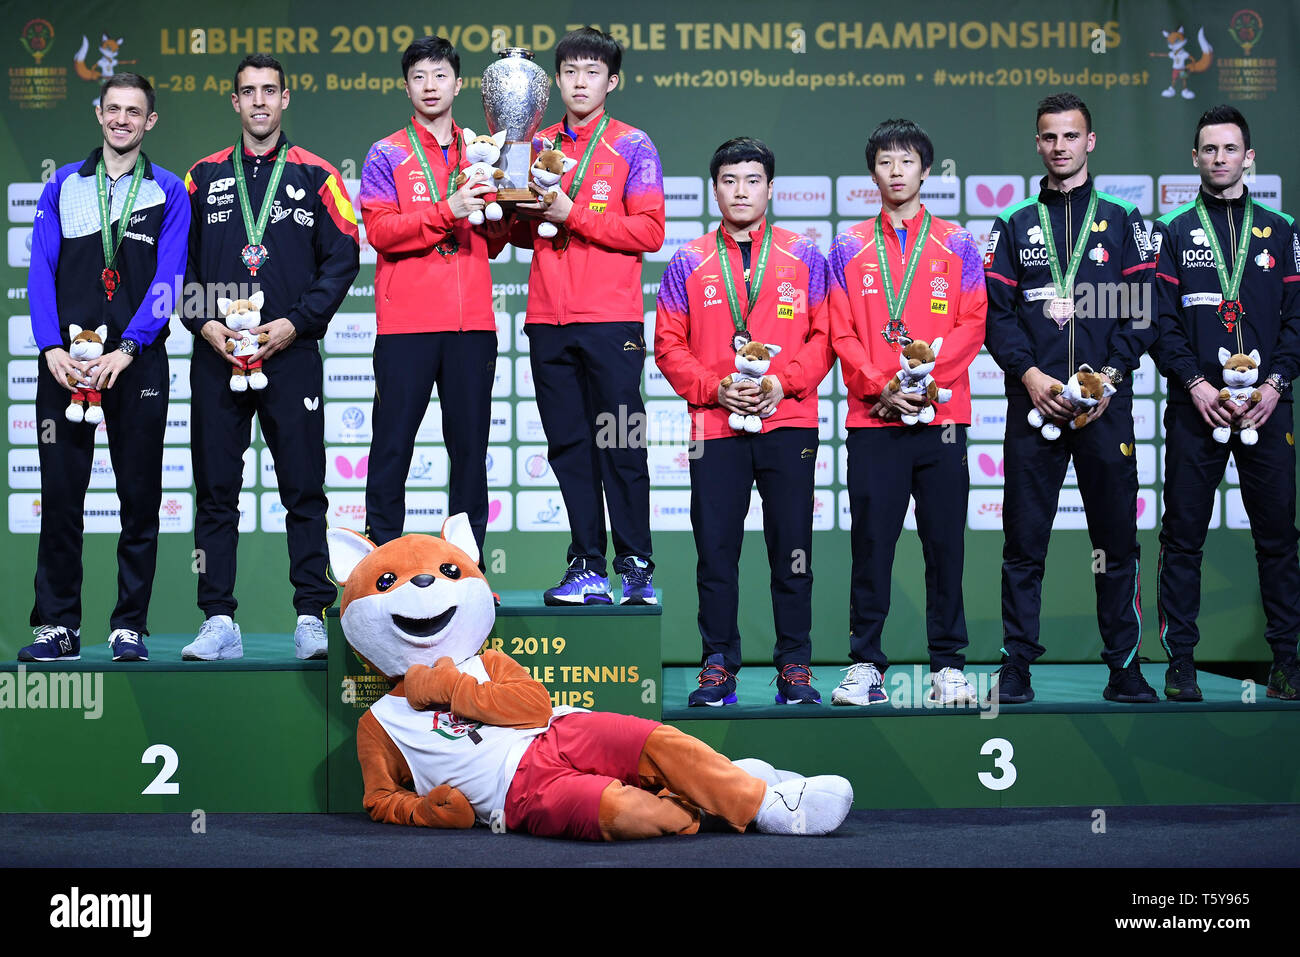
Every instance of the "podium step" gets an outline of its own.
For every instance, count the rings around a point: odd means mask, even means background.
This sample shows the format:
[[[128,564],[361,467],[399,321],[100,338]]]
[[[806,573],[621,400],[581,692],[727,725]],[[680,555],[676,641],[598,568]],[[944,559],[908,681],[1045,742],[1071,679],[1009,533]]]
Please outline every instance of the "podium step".
[[[686,708],[686,697],[695,686],[696,668],[665,668],[664,720],[733,758],[757,755],[779,767],[806,774],[837,773],[853,782],[856,808],[935,808],[1292,803],[1300,801],[1300,777],[1293,758],[1294,741],[1300,730],[1300,703],[1267,699],[1264,686],[1201,673],[1202,703],[1117,704],[1101,699],[1108,672],[1103,665],[1058,665],[1033,668],[1034,702],[1024,705],[954,709],[925,706],[928,668],[901,666],[886,671],[884,688],[892,700],[868,707],[832,707],[829,702],[840,672],[814,668],[824,705],[775,706],[766,669],[749,667],[739,674],[737,706]],[[986,692],[994,668],[974,665],[966,672],[978,689]],[[1163,686],[1163,665],[1152,664],[1143,671],[1157,689]]]

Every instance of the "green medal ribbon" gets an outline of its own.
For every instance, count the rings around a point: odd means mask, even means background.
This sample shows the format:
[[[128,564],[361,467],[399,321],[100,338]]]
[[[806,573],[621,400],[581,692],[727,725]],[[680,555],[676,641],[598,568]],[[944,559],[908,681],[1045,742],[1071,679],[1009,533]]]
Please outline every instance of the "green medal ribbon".
[[[610,121],[609,113],[605,112],[598,124],[581,158],[568,191],[568,195],[571,200],[576,198],[595,150],[596,145],[602,137]]]
[[[121,278],[114,268],[115,257],[129,226],[129,221],[143,176],[144,158],[141,152],[137,157],[131,176],[131,183],[120,216],[115,235],[111,223],[111,206],[108,193],[106,168],[102,155],[96,167],[96,181],[105,267],[100,275],[107,299],[111,300]]]
[[[438,185],[434,177],[425,152],[419,141],[417,132],[413,123],[408,123],[406,130],[413,151],[419,163],[431,194],[432,202],[435,204],[441,201]],[[448,258],[460,248],[458,240],[452,234],[434,247],[444,258]],[[448,163],[447,196],[449,200],[457,188],[452,186],[460,160],[458,156],[455,163]]]
[[[886,340],[896,344],[907,332],[902,316],[913,279],[927,239],[931,221],[931,214],[926,210],[909,258],[900,290],[895,294],[882,228],[883,216],[877,219],[874,234],[875,247],[880,268],[889,317],[886,328],[882,331]]]
[[[773,230],[770,224],[766,224],[757,262],[752,269],[748,305],[743,315],[740,308],[736,284],[732,272],[722,226],[717,229],[716,237],[720,268],[736,333],[746,333],[747,319],[752,312],[757,301],[771,247]]]
[[[1056,296],[1059,299],[1073,301],[1073,284],[1090,238],[1099,200],[1097,190],[1092,189],[1083,224],[1070,257],[1066,273],[1062,275],[1060,261],[1054,241],[1049,213],[1045,204],[1040,201],[1036,204]]]
[[[1198,193],[1195,205],[1196,211],[1212,250],[1222,295],[1222,301],[1219,307],[1219,314],[1229,332],[1234,331],[1236,324],[1244,318],[1244,311],[1238,299],[1240,288],[1244,275],[1253,220],[1253,202],[1248,195],[1245,202],[1241,233],[1235,253],[1232,274],[1228,273],[1221,245],[1209,217],[1202,194]]]
[[[282,145],[278,153],[258,216],[254,219],[243,167],[243,140],[235,144],[232,161],[235,182],[248,242],[241,253],[241,257],[253,276],[270,256],[261,242],[266,230],[277,188],[286,164],[288,148],[287,144]]]

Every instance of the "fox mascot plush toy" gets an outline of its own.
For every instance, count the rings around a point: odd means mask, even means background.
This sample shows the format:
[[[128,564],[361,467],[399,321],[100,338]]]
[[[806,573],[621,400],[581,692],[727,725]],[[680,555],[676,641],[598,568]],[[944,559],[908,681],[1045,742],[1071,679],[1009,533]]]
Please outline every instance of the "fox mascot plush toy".
[[[1230,404],[1237,406],[1253,406],[1261,400],[1261,394],[1254,386],[1257,381],[1261,356],[1257,349],[1247,354],[1231,354],[1226,348],[1220,347],[1218,357],[1223,369],[1224,388],[1219,393],[1220,402],[1226,406]],[[1258,430],[1247,420],[1241,424],[1238,434],[1243,445],[1255,445],[1258,441]],[[1222,445],[1228,443],[1234,430],[1226,426],[1213,428],[1212,438]]]
[[[217,299],[218,311],[228,328],[241,334],[238,339],[226,339],[225,350],[238,360],[238,365],[233,367],[229,387],[233,392],[245,392],[250,388],[256,391],[264,390],[268,384],[268,379],[262,368],[262,360],[249,360],[269,339],[268,333],[253,334],[250,330],[262,324],[260,311],[264,301],[264,294],[259,290],[248,299],[232,300],[222,297]]]
[[[563,175],[579,164],[577,160],[566,156],[549,140],[541,138],[541,148],[530,170],[531,178],[528,187],[535,194],[542,205],[549,207],[555,198],[557,189]],[[538,235],[544,238],[553,238],[559,230],[553,223],[543,220],[538,226]]]
[[[1078,371],[1062,386],[1058,384],[1052,386],[1050,390],[1054,395],[1060,395],[1071,404],[1076,413],[1069,423],[1071,430],[1083,428],[1087,423],[1089,414],[1102,400],[1115,394],[1117,390],[1108,378],[1097,373],[1086,363],[1079,366]],[[1045,439],[1053,442],[1062,434],[1059,426],[1042,416],[1035,407],[1027,414],[1027,420],[1032,427],[1039,430]]]
[[[73,394],[64,416],[71,422],[78,423],[83,421],[92,425],[98,425],[104,418],[101,402],[101,392],[87,387],[75,375],[67,375],[67,382]],[[69,325],[70,341],[69,355],[79,362],[101,358],[108,333],[106,324],[94,329],[83,329],[74,323]]]
[[[924,396],[928,403],[916,413],[902,414],[900,419],[904,425],[928,424],[934,420],[936,414],[934,404],[951,401],[951,390],[940,388],[932,375],[943,341],[942,337],[935,339],[933,343],[901,337],[900,342],[904,348],[899,352],[900,370],[886,386],[891,392]]]
[[[327,536],[335,578],[345,583],[339,615],[347,641],[362,659],[394,684],[360,719],[357,734],[366,809],[375,821],[441,828],[469,828],[477,822],[538,835],[595,840],[618,840],[694,833],[711,818],[742,832],[751,824],[764,833],[812,835],[835,830],[852,807],[850,782],[838,776],[800,777],[753,759],[734,763],[683,732],[647,719],[569,707],[553,708],[547,689],[509,656],[495,649],[480,652],[496,618],[491,590],[478,566],[479,552],[466,514],[447,519],[440,538],[412,533],[377,547],[356,532],[332,528]]]
[[[508,132],[503,129],[492,135],[476,135],[472,129],[462,128],[465,145],[465,156],[472,164],[459,173],[458,187],[475,180],[483,182],[498,182],[505,178],[505,173],[493,165],[499,160]],[[486,204],[484,210],[473,210],[466,219],[473,225],[481,225],[485,221],[500,221],[505,213],[496,199],[496,192],[491,192],[482,196]]]
[[[725,389],[738,380],[755,382],[764,396],[773,390],[772,382],[765,375],[769,368],[771,361],[782,350],[779,345],[748,341],[741,345],[739,337],[733,344],[737,346],[735,360],[736,372],[723,379],[721,384]],[[767,418],[775,412],[774,408],[759,416],[754,414],[744,415],[732,412],[728,418],[728,424],[733,430],[754,433],[762,430],[761,418]]]

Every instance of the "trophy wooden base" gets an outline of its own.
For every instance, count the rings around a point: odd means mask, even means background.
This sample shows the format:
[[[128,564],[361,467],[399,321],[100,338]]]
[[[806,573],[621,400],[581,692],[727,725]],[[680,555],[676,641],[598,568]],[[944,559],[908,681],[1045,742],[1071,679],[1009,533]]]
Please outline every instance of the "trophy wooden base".
[[[496,201],[501,204],[512,203],[527,203],[534,202],[538,199],[531,191],[525,188],[506,188],[498,191],[496,195]]]

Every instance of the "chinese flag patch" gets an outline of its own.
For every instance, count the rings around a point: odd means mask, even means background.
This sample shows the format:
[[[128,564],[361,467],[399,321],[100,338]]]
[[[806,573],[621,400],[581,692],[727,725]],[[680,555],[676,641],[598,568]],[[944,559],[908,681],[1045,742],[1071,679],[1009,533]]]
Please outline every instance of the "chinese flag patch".
[[[930,259],[930,272],[933,274],[946,274],[949,270],[949,263],[945,260]]]
[[[795,277],[796,273],[795,267],[787,266],[778,266],[776,271],[777,277],[787,279]]]
[[[602,176],[612,175],[613,171],[613,163],[598,163],[595,164],[595,175]]]

